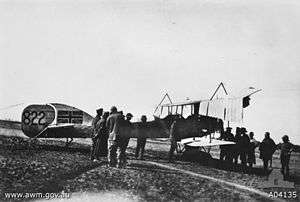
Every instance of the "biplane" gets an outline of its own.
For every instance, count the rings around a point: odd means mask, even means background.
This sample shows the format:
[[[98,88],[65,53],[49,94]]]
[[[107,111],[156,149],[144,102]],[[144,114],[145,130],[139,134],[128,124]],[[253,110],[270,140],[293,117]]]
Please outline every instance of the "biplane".
[[[172,123],[175,119],[177,125],[176,129],[177,153],[183,153],[189,149],[198,149],[206,152],[210,150],[210,147],[215,146],[236,144],[233,142],[220,140],[215,137],[224,132],[224,123],[221,118],[204,115],[200,114],[200,102],[206,102],[206,100],[198,100],[196,101],[189,101],[176,103],[164,104],[159,106],[160,110],[158,117],[155,119],[159,119],[167,124],[170,129]],[[160,118],[163,114],[167,114],[165,118]]]
[[[35,104],[27,106],[22,113],[21,129],[25,135],[31,138],[67,138],[67,144],[69,139],[78,138],[89,138],[92,132],[92,125],[93,117],[87,113],[77,108],[67,105],[59,103],[50,103],[48,104]],[[130,138],[136,138],[140,136],[148,138],[169,138],[170,134],[169,132],[171,124],[178,115],[179,114],[169,114],[164,118],[155,117],[154,121],[149,121],[145,124],[141,124],[140,122],[136,122],[132,123],[132,126],[129,130],[125,125],[123,129],[125,135]],[[215,132],[215,130],[223,130],[223,123],[221,119],[204,116],[197,117],[193,116],[186,119],[179,119],[180,125],[181,123],[180,131],[182,138],[195,137],[201,137],[209,134]]]
[[[229,96],[222,82],[220,83],[213,95],[210,99],[202,100],[188,100],[183,102],[173,103],[168,94],[165,95],[160,103],[155,109],[154,114],[156,113],[156,119],[161,121],[168,125],[168,129],[175,118],[178,125],[177,129],[179,134],[177,138],[177,152],[182,153],[188,148],[196,148],[205,151],[210,151],[211,146],[231,145],[236,143],[233,142],[220,140],[220,136],[224,131],[224,122],[226,121],[229,127],[229,122],[241,123],[243,120],[243,109],[250,105],[250,96],[262,90],[251,87],[245,90],[248,90],[238,96]],[[214,98],[218,91],[222,86],[226,96],[221,98]],[[162,102],[167,98],[169,99],[169,103],[163,105]]]
[[[242,118],[242,110],[249,105],[249,97],[253,93],[247,94],[237,98],[226,98],[205,100],[187,101],[179,103],[172,103],[169,97],[170,103],[164,104],[159,104],[155,110],[153,121],[148,121],[145,125],[135,121],[129,129],[127,124],[122,126],[123,134],[129,138],[136,138],[142,136],[146,138],[170,138],[170,128],[175,119],[178,123],[178,135],[178,145],[197,147],[206,147],[227,144],[234,144],[231,142],[218,140],[214,138],[215,133],[220,133],[224,131],[223,120],[230,121]],[[93,117],[87,113],[77,108],[67,105],[59,103],[50,103],[48,104],[35,104],[27,106],[22,113],[22,118],[21,127],[24,134],[31,138],[67,138],[67,144],[69,137],[72,141],[73,138],[89,138],[92,132],[92,125]],[[206,136],[210,137],[208,141],[200,138]],[[217,89],[222,85],[222,82]]]

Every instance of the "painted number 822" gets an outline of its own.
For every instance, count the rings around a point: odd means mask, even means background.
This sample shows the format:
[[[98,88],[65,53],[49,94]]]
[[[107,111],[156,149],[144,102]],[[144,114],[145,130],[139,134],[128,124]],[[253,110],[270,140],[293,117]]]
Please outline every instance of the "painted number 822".
[[[41,111],[40,112],[34,111],[24,111],[22,117],[22,122],[26,125],[45,125],[46,123],[44,117],[45,119],[45,112]]]

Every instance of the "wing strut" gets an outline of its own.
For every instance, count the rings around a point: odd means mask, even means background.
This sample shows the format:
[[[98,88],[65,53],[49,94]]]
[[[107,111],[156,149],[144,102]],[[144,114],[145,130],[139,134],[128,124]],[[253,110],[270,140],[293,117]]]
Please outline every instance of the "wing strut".
[[[167,94],[169,93],[166,93],[159,104],[158,104],[156,108],[155,107],[154,115],[155,113],[159,107],[167,97],[169,101],[172,105],[172,101],[169,95]]]
[[[211,100],[212,100],[218,91],[220,87],[222,87],[226,95],[228,95],[227,91],[222,81],[218,86],[217,88],[210,99]]]
[[[228,94],[228,93],[222,81],[218,86],[210,99],[211,100],[212,100],[218,91],[221,86],[224,91],[227,96]],[[209,104],[208,102],[207,109],[207,114],[205,115],[208,115],[208,110]],[[228,120],[227,125],[229,128],[229,122]]]

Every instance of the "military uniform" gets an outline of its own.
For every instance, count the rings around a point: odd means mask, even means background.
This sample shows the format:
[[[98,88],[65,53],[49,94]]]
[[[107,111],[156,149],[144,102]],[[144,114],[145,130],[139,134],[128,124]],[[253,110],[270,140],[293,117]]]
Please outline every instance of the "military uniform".
[[[119,149],[121,145],[120,142],[120,138],[122,135],[122,131],[120,130],[121,124],[123,118],[122,115],[116,112],[115,112],[108,117],[106,125],[109,131],[108,144],[108,158],[109,166],[114,167],[118,164],[119,166],[122,161],[123,163],[125,156],[122,152],[122,150],[121,149],[117,159],[117,153],[118,147]]]
[[[107,116],[106,117],[102,117],[100,121],[98,122],[99,126],[99,139],[97,144],[98,152],[99,150],[98,155],[100,156],[107,157],[108,153],[108,138],[109,134],[108,130],[106,126]]]
[[[240,156],[241,164],[244,166],[248,165],[247,164],[247,155],[249,151],[250,147],[250,139],[247,134],[244,133],[241,137],[239,142],[238,143],[240,146]]]
[[[234,141],[236,144],[231,147],[233,147],[232,150],[232,154],[234,161],[235,164],[239,163],[238,162],[238,158],[240,154],[240,145],[237,143],[240,141],[241,135],[241,129],[240,127],[236,127],[236,135],[235,133]]]
[[[263,141],[261,143],[259,148],[260,152],[260,158],[263,160],[264,166],[265,171],[268,167],[268,163],[271,159],[272,160],[273,153],[274,153],[276,149],[276,145],[274,141],[269,137],[265,137]]]
[[[252,165],[255,164],[256,164],[255,149],[259,144],[259,142],[258,141],[253,138],[255,137],[250,137],[250,147],[249,149],[247,161],[250,167],[254,166]]]
[[[142,160],[144,159],[144,154],[146,142],[147,138],[142,136],[139,136],[137,139],[137,143],[135,155],[135,158],[138,158]],[[147,117],[143,115],[142,118],[142,122],[140,124],[140,129],[143,130],[147,130],[146,118]]]
[[[281,151],[280,156],[280,158],[282,166],[281,171],[285,177],[289,176],[289,164],[291,153],[291,152],[293,149],[294,145],[288,141],[285,142],[280,144],[279,143],[279,147]]]
[[[122,160],[121,165],[122,166],[126,166],[127,162],[127,157],[126,150],[129,143],[130,138],[128,137],[120,137],[120,154],[123,155],[121,159]],[[124,124],[123,124],[126,128],[127,126],[130,131],[132,128],[133,127],[131,122],[130,121],[130,120],[132,116],[129,112],[126,116],[126,117],[130,116],[130,119],[124,120]]]
[[[224,160],[224,157],[226,161],[232,161],[232,157],[233,158],[231,153],[231,149],[232,145],[221,145],[220,148],[220,160]],[[220,139],[226,141],[233,141],[234,143],[234,137],[232,133],[231,134],[231,129],[229,126],[226,131],[221,133],[221,135]]]
[[[224,145],[225,147],[225,160],[229,162],[232,162],[233,160],[233,153],[234,145]],[[226,131],[225,134],[225,139],[223,140],[228,141],[234,142],[235,140],[234,136],[230,131]]]
[[[92,144],[90,152],[90,159],[93,160],[96,158],[97,154],[98,150],[97,152],[97,142],[99,138],[98,134],[99,130],[99,125],[97,124],[98,122],[101,118],[101,117],[100,113],[97,113],[96,117],[93,119],[92,126],[93,127],[92,134],[91,133]]]

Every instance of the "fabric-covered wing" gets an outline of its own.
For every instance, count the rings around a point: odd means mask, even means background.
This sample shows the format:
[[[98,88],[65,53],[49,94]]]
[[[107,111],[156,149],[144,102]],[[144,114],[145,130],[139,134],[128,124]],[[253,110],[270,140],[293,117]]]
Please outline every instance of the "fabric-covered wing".
[[[187,138],[182,140],[181,140],[179,144],[181,144],[193,147],[201,147],[214,146],[227,145],[231,145],[235,144],[235,142],[219,140],[215,139],[211,139],[211,143],[209,140],[209,138]]]

